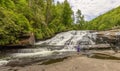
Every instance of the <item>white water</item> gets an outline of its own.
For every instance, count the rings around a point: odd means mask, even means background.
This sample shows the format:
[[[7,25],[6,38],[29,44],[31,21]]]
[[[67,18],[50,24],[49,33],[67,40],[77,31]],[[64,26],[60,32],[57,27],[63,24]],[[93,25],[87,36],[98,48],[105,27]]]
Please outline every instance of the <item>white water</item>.
[[[53,51],[43,51],[39,52],[29,53],[15,53],[10,55],[13,57],[30,57],[39,56],[37,57],[41,56],[39,57],[47,56],[53,53],[51,52]]]
[[[29,48],[24,49],[20,49],[16,51],[16,49],[13,53],[9,53],[9,56],[15,58],[13,57],[17,58],[30,57],[37,57],[35,56],[39,57],[42,57],[51,55],[55,52],[61,53],[63,52],[72,51],[76,51],[76,46],[80,45],[81,48],[95,47],[99,47],[94,45],[97,43],[93,40],[96,40],[97,36],[97,34],[96,36],[97,32],[91,33],[89,32],[91,31],[69,31],[67,32],[63,32],[58,34],[54,37],[50,39],[44,41],[40,41],[34,44],[37,45],[45,45],[43,46],[48,45],[45,47]],[[0,60],[0,65],[3,65],[8,63],[10,61],[6,60]],[[62,48],[58,50],[58,49],[55,48]],[[50,47],[52,46],[57,46],[55,47]],[[120,33],[115,33],[118,34]],[[58,47],[61,46],[63,47]],[[50,49],[52,48],[53,50]],[[109,35],[108,33],[107,35]],[[103,46],[102,44],[101,46]]]
[[[96,37],[94,33],[90,33],[89,31],[69,31],[67,32],[63,32],[58,34],[54,37],[45,41],[40,41],[35,44],[36,45],[44,45],[42,44],[50,45],[59,46],[63,46],[61,49],[61,50],[54,49],[54,47],[50,47],[55,50],[51,50],[46,47],[35,48],[31,48],[27,49],[29,48],[24,49],[20,49],[15,52],[9,55],[12,57],[25,57],[29,56],[27,57],[40,56],[45,56],[50,55],[54,52],[58,52],[71,51],[76,51],[76,48],[75,47],[79,45],[80,45],[81,49],[84,45],[91,44],[89,45],[94,45],[95,43],[95,42],[91,40],[96,38]]]
[[[77,43],[81,41],[82,42],[86,42],[84,41],[89,42],[92,44],[96,44],[92,41],[92,37],[94,40],[96,37],[94,33],[90,33],[89,31],[68,31],[70,32],[65,32],[58,34],[54,37],[48,40],[44,41],[37,42],[36,45],[46,44],[49,45],[74,45],[72,46],[77,45],[79,44]]]
[[[10,61],[4,60],[0,60],[0,66],[5,65]]]
[[[60,46],[64,46],[59,50],[53,48],[55,47],[51,47],[55,50],[51,50],[46,47],[42,47],[38,48],[39,47],[35,48],[31,48],[27,49],[29,48],[24,49],[20,49],[16,51],[15,49],[13,52],[14,53],[9,53],[9,56],[15,58],[31,57],[36,57],[34,56],[41,57],[52,55],[52,53],[56,52],[60,53],[63,52],[72,51],[76,51],[75,45],[76,47],[79,43],[81,40],[83,43],[84,39],[86,39],[86,41],[93,43],[91,40],[92,39],[85,38],[88,37],[88,34],[90,37],[90,35],[89,31],[70,31],[66,32],[63,32],[59,34],[58,34],[54,37],[45,41],[40,41],[35,44],[36,45],[40,45],[44,44],[49,45]],[[0,65],[3,65],[8,63],[10,61],[4,60],[0,60]]]

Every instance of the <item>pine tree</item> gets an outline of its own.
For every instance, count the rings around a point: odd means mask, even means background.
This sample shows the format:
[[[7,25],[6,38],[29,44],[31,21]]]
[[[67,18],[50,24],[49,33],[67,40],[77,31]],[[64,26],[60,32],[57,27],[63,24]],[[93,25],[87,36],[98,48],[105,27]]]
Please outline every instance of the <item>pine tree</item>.
[[[46,10],[45,17],[46,21],[45,19],[47,25],[48,24],[49,24],[51,20],[52,12],[51,13],[52,4],[52,0],[46,0],[47,5],[46,6]]]
[[[80,27],[82,28],[82,27],[85,22],[84,17],[79,9],[76,13],[77,14],[76,18],[76,20],[77,18],[76,23],[79,24]]]
[[[62,18],[62,23],[66,26],[68,26],[72,24],[73,22],[72,15],[73,13],[71,8],[67,0],[65,0],[63,4],[64,5],[63,9]]]

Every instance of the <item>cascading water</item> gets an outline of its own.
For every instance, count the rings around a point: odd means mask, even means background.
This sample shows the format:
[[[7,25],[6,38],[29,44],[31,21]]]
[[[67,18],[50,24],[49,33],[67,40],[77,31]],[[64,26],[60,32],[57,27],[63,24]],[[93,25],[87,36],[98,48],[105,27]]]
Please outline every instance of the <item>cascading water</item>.
[[[32,48],[16,49],[18,50],[14,49],[9,52],[8,53],[8,57],[17,58],[32,57],[32,58],[37,57],[43,57],[52,55],[57,53],[58,54],[62,54],[64,52],[72,52],[76,51],[76,46],[78,46],[79,44],[80,48],[87,48],[96,47],[100,47],[100,45],[97,46],[98,42],[98,41],[102,41],[100,43],[104,41],[103,38],[102,38],[97,35],[98,33],[99,32],[87,31],[70,31],[66,32],[63,32],[58,34],[54,37],[50,39],[44,41],[40,41],[35,43],[36,48]],[[4,60],[0,60],[0,65],[8,63],[10,61]],[[104,47],[106,46],[101,45]],[[118,32],[117,34],[119,34]]]
[[[46,44],[49,45],[61,45],[65,47],[66,49],[66,46],[72,46],[73,47],[78,45],[82,45],[82,43],[87,43],[88,42],[91,46],[91,44],[95,44],[95,42],[93,41],[96,37],[97,36],[93,33],[88,32],[90,31],[71,31],[67,32],[61,33],[57,35],[53,38],[45,41],[41,41],[35,44],[38,45]]]
[[[15,50],[17,49],[10,50],[10,52],[8,52],[8,56],[13,58],[17,58],[32,57],[42,57],[51,55],[55,52],[60,53],[70,51],[68,52],[76,51],[76,48],[74,48],[78,45],[81,45],[82,48],[82,45],[86,45],[82,43],[84,43],[89,44],[87,43],[92,44],[93,44],[95,43],[91,40],[96,37],[92,35],[91,34],[89,31],[67,31],[69,32],[65,32],[58,34],[54,37],[50,39],[44,41],[40,41],[35,44],[37,47],[35,48],[29,48],[19,49]],[[8,61],[4,61],[2,62],[0,63],[3,64],[4,64]]]

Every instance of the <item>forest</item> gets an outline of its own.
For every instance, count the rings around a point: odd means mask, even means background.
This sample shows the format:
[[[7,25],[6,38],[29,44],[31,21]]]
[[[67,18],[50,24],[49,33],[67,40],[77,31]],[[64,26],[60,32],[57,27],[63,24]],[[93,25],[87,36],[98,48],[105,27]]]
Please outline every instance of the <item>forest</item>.
[[[54,3],[54,1],[52,0],[1,0],[0,3],[0,45],[11,44],[15,44],[19,42],[19,38],[25,34],[35,33],[34,34],[36,39],[43,39],[48,38],[55,35],[57,33],[74,29],[73,24],[73,19],[72,14],[73,16],[73,12],[67,0],[64,1],[64,3],[58,3],[60,2]]]
[[[106,13],[97,17],[94,19],[90,21],[84,26],[85,28],[83,29],[96,30],[103,30],[116,29],[114,28],[119,29],[120,27],[120,5],[119,7],[112,9],[114,10],[109,11]]]
[[[101,30],[110,29],[117,26],[120,26],[120,7],[117,8],[112,10],[111,11],[100,16],[96,18],[89,22],[84,20],[84,16],[82,15],[80,10],[77,11],[77,16],[75,17],[73,12],[67,0],[66,0],[62,3],[57,2],[56,4],[53,0],[0,0],[0,45],[4,45],[15,44],[19,42],[21,35],[22,37],[25,33],[26,34],[34,33],[35,38],[38,40],[49,38],[53,36],[57,33],[58,33],[71,30]],[[76,23],[74,22],[76,18]]]

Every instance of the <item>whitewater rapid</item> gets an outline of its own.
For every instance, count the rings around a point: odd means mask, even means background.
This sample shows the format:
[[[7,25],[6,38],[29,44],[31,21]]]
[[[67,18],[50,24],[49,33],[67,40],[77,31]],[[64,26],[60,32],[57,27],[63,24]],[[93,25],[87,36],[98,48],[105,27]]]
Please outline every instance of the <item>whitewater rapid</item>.
[[[58,34],[54,37],[50,39],[44,41],[40,41],[35,43],[35,46],[38,46],[35,48],[30,48],[22,49],[14,50],[14,52],[10,51],[12,52],[7,55],[12,58],[17,58],[32,57],[42,57],[49,56],[56,52],[59,53],[65,52],[76,51],[76,48],[75,47],[79,45],[81,45],[82,48],[82,45],[86,45],[82,43],[89,42],[89,44],[96,44],[91,40],[96,38],[96,36],[88,31],[70,31],[66,32],[63,32]],[[8,63],[10,61],[8,60],[0,60],[0,65],[4,65]],[[44,47],[40,47],[43,45],[44,45]],[[52,47],[52,46],[56,46],[57,47]],[[62,47],[59,47],[60,46]]]

